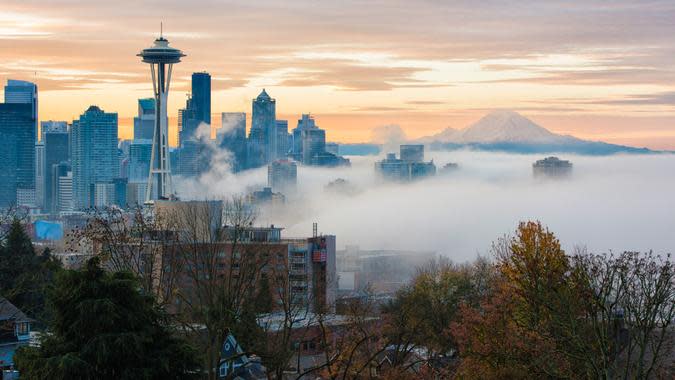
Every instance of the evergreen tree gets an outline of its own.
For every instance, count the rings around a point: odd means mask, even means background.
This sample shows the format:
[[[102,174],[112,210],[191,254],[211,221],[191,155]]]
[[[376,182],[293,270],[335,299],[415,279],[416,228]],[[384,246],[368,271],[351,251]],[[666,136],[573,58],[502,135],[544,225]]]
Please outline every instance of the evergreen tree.
[[[97,259],[91,259],[82,271],[63,271],[57,275],[55,286],[48,294],[48,301],[53,317],[40,347],[23,347],[14,358],[23,379],[170,379],[189,378],[196,373],[196,356],[194,350],[168,327],[166,315],[157,307],[152,295],[142,294],[137,280],[131,273],[125,272],[108,273],[101,269]]]
[[[0,251],[0,293],[25,313],[40,322],[44,320],[44,295],[46,289],[52,281],[54,273],[60,269],[60,264],[48,254],[36,255],[30,238],[26,233],[20,219],[13,219]]]

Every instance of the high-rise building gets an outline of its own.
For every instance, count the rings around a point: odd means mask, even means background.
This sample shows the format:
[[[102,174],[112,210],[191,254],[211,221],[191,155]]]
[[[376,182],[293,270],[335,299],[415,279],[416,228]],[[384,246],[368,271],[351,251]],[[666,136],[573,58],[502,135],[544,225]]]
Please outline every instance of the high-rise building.
[[[187,140],[183,142],[179,152],[178,161],[178,168],[177,173],[182,176],[191,177],[196,177],[209,170],[210,158],[210,151],[206,145],[200,141],[194,140]]]
[[[295,190],[297,182],[297,166],[295,162],[287,159],[282,159],[271,162],[268,166],[268,186],[272,188],[273,191],[280,191],[286,194]]]
[[[38,91],[37,86],[33,83],[26,81],[8,79],[5,87],[4,98],[6,104],[30,104],[32,116],[34,121],[33,129],[34,138],[37,139],[38,113]]]
[[[292,152],[293,158],[297,161],[303,161],[302,131],[310,129],[317,129],[314,118],[309,114],[302,114],[301,119],[299,119],[297,123],[297,127],[293,131],[293,141]]]
[[[262,163],[266,164],[276,159],[277,136],[276,129],[276,100],[270,97],[264,89],[257,98],[252,101],[252,108],[251,141],[253,136],[263,136],[263,156]]]
[[[75,209],[82,210],[101,203],[100,201],[111,201],[115,198],[109,194],[96,194],[96,190],[103,191],[109,190],[101,184],[112,184],[114,178],[117,178],[119,173],[117,142],[118,134],[118,113],[107,113],[96,106],[90,106],[79,119],[74,121],[71,130],[73,186],[73,201]]]
[[[70,137],[66,128],[62,128],[60,123],[57,128],[55,125],[49,125],[46,129],[44,123],[42,123],[42,142],[44,145],[44,164],[43,168],[44,176],[44,209],[49,212],[54,212],[53,202],[56,200],[52,197],[54,181],[52,179],[52,166],[70,160]]]
[[[129,183],[147,183],[150,170],[150,164],[152,149],[152,140],[148,139],[136,139],[130,144],[129,149],[128,178]]]
[[[68,212],[74,210],[73,203],[73,194],[72,190],[73,182],[71,167],[68,162],[62,162],[51,166],[51,174],[52,182],[51,187],[52,191],[51,195],[52,203],[50,212],[53,214],[57,214],[61,212]]]
[[[192,107],[195,111],[196,118],[200,123],[203,122],[210,125],[211,123],[211,77],[209,73],[205,72],[192,73]]]
[[[0,105],[0,140],[4,145],[0,152],[0,207],[7,207],[17,203],[17,197],[20,192],[24,199],[27,192],[32,191],[34,197],[35,185],[35,147],[36,141],[34,111],[32,105],[27,103],[5,103]]]
[[[181,147],[185,141],[194,140],[200,123],[200,121],[197,117],[196,109],[192,105],[192,99],[190,95],[187,96],[185,108],[179,110],[178,119],[179,123],[178,128],[178,139],[179,147]]]
[[[153,98],[138,99],[138,116],[134,117],[134,140],[145,139],[152,141],[154,132],[156,110],[155,109],[155,99]]]
[[[155,126],[153,136],[153,151],[151,157],[150,175],[148,181],[146,196],[146,203],[150,203],[155,199],[167,199],[175,196],[171,176],[171,171],[168,141],[168,129],[167,106],[171,75],[173,64],[179,63],[184,54],[180,50],[169,47],[169,41],[161,36],[154,41],[153,46],[144,50],[138,54],[143,62],[151,65],[156,114],[155,119]]]
[[[40,142],[35,145],[35,206],[40,208],[44,208],[45,194],[45,147],[43,142]]]
[[[311,165],[313,157],[325,152],[325,130],[318,128],[314,128],[312,129],[305,129],[301,131],[302,151],[302,162],[307,165]]]
[[[401,160],[411,162],[424,162],[424,145],[420,144],[406,144],[404,145],[400,145],[400,156]]]
[[[65,121],[56,121],[51,120],[47,121],[42,121],[40,124],[41,137],[41,141],[44,141],[44,137],[46,133],[58,132],[61,133],[68,133],[68,123]]]
[[[276,120],[276,158],[286,158],[289,152],[288,137],[288,120]]]
[[[221,116],[221,128],[216,131],[216,139],[220,147],[229,151],[232,155],[231,165],[234,172],[237,172],[247,168],[247,159],[246,155],[247,151],[246,130],[246,114],[242,112],[223,112]]]
[[[421,154],[423,159],[423,149],[421,150],[417,147],[413,145],[400,145],[400,156],[405,158],[396,158],[396,153],[388,153],[385,159],[375,163],[375,170],[378,175],[387,180],[407,182],[427,177],[436,175],[436,167],[433,161],[425,162],[419,159]]]

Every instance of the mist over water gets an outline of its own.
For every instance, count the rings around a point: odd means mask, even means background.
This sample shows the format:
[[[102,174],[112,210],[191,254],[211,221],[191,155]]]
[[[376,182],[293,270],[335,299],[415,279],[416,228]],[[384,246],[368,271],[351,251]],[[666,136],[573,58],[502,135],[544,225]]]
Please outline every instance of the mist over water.
[[[433,250],[459,261],[470,260],[478,254],[487,254],[492,242],[505,233],[511,233],[522,220],[539,220],[555,232],[567,250],[583,245],[593,252],[633,250],[653,250],[658,253],[675,252],[675,155],[621,155],[597,157],[569,155],[557,155],[574,163],[573,175],[567,179],[539,180],[532,177],[532,163],[545,156],[462,151],[450,152],[426,152],[426,159],[433,159],[439,169],[448,162],[457,162],[461,168],[450,173],[408,184],[381,183],[376,176],[373,164],[382,157],[351,157],[352,168],[321,168],[298,166],[298,188],[296,194],[287,194],[287,203],[283,208],[261,209],[258,224],[277,224],[285,228],[284,236],[309,236],[313,222],[318,222],[319,232],[337,235],[338,248],[352,243],[366,249],[394,249]],[[266,186],[267,168],[262,168],[233,175],[225,160],[215,165],[212,171],[195,180],[176,179],[178,192],[183,199],[222,199]],[[324,186],[339,177],[350,182],[353,191],[342,193],[326,190]]]

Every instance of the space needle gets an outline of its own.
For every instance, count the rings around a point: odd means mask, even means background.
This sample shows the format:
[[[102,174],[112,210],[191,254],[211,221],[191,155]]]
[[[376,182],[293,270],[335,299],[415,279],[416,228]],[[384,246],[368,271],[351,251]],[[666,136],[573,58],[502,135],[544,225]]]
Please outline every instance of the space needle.
[[[142,57],[142,62],[150,64],[155,100],[155,121],[149,174],[145,198],[145,204],[153,204],[155,199],[171,199],[175,197],[171,175],[170,160],[168,146],[168,133],[167,102],[173,64],[179,63],[185,55],[182,51],[169,46],[169,41],[163,37],[163,32],[160,32],[160,37],[155,40],[152,47],[142,50],[137,56]]]

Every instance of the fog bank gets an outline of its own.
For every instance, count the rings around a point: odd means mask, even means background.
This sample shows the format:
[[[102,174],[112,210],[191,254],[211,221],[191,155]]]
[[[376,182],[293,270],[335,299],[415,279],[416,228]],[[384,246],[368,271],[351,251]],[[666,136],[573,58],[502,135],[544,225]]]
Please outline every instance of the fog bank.
[[[455,260],[471,259],[478,253],[487,254],[492,241],[502,235],[513,231],[521,220],[540,220],[557,234],[566,250],[580,244],[592,251],[652,250],[662,253],[675,251],[675,155],[625,155],[598,157],[563,155],[559,158],[573,161],[574,169],[571,178],[556,180],[534,180],[530,164],[544,156],[464,151],[452,152],[428,152],[426,159],[433,159],[439,169],[447,162],[457,162],[461,167],[454,172],[408,184],[380,183],[374,174],[373,163],[381,157],[350,157],[353,167],[328,169],[298,166],[298,189],[296,194],[287,194],[287,204],[282,208],[260,210],[259,223],[285,226],[284,236],[306,236],[311,234],[313,221],[318,223],[320,232],[337,235],[338,248],[348,244],[355,244],[367,249],[406,249],[435,250]],[[228,172],[226,163],[220,163],[209,173],[196,180],[176,179],[179,194],[185,199],[224,198],[264,186],[267,179],[266,167],[235,175]],[[354,191],[343,193],[325,190],[325,185],[338,178],[346,179]]]

